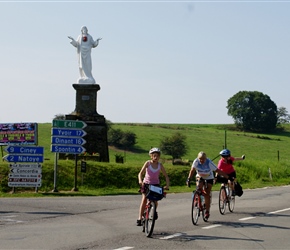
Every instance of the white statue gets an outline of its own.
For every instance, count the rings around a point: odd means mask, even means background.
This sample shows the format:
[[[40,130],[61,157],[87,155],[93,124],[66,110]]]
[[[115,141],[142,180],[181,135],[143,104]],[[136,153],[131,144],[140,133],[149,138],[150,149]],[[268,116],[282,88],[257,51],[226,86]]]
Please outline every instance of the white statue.
[[[103,39],[102,38],[98,38],[95,42],[92,37],[92,36],[88,34],[88,30],[86,26],[82,26],[84,27],[81,27],[81,35],[78,36],[77,41],[72,38],[72,37],[68,36],[69,39],[71,39],[71,44],[75,47],[77,48],[78,61],[79,65],[80,77],[78,80],[78,83],[91,84],[95,84],[95,80],[92,75],[92,66],[91,53],[91,49],[97,47],[99,43],[99,40]]]

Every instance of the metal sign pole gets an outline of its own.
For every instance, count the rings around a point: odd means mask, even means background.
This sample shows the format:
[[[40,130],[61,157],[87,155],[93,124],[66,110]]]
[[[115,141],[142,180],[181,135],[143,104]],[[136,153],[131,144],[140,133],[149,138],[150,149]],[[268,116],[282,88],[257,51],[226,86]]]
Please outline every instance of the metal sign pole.
[[[54,190],[53,188],[52,192],[58,192],[57,187],[57,169],[58,157],[58,153],[55,153],[54,166]]]
[[[77,154],[75,154],[75,169],[74,184],[74,189],[73,187],[72,191],[78,191],[77,184]]]

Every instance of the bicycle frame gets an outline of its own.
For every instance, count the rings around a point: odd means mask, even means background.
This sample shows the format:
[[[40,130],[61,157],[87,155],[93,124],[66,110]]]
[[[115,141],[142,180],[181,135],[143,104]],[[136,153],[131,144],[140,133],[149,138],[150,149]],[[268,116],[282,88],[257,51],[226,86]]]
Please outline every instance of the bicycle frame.
[[[232,212],[233,212],[235,204],[235,197],[231,195],[231,188],[230,188],[228,183],[222,183],[220,188],[219,197],[219,210],[222,215],[224,215],[226,210],[226,205],[228,204],[229,211]]]
[[[146,203],[142,220],[143,226],[143,230],[141,231],[145,232],[146,236],[150,238],[153,233],[154,227],[155,226],[156,214],[157,204],[158,200],[152,200],[148,198]],[[162,189],[162,193],[163,197],[166,197],[166,193],[163,191],[163,187]]]
[[[208,220],[205,216],[205,212],[206,208],[205,207],[205,203],[201,201],[201,195],[203,195],[205,191],[204,190],[206,187],[207,189],[207,181],[201,178],[198,181],[198,185],[196,185],[196,189],[193,193],[192,205],[191,210],[192,223],[195,225],[197,225],[199,216],[201,211],[203,219],[205,222]],[[200,182],[203,182],[203,188],[201,191],[199,187]]]

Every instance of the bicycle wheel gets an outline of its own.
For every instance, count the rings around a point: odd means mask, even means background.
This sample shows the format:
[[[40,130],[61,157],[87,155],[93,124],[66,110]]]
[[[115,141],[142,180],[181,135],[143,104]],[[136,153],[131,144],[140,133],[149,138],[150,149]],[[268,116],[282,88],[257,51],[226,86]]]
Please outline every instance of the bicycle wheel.
[[[235,211],[234,210],[235,204],[235,196],[231,196],[228,198],[229,202],[228,205],[230,213],[231,212]]]
[[[151,201],[150,207],[148,209],[148,214],[146,215],[145,222],[145,233],[147,237],[150,237],[152,235],[155,223],[155,216],[154,216],[156,212],[156,206],[155,202]]]
[[[199,206],[200,196],[195,192],[193,196],[191,211],[192,223],[195,225],[197,225],[199,214],[200,216],[200,211]]]
[[[226,192],[225,187],[221,186],[219,194],[219,210],[221,214],[224,214],[226,209]]]
[[[204,221],[207,222],[208,220],[209,219],[205,217],[205,214],[206,208],[205,204],[203,204],[202,215]]]

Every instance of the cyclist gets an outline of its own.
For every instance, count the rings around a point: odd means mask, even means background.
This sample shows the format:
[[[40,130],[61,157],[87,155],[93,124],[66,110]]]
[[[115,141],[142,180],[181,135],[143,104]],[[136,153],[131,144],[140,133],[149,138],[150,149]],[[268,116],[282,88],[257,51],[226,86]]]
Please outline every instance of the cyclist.
[[[205,187],[205,194],[204,192],[205,200],[205,204],[206,208],[205,217],[206,218],[208,219],[210,215],[210,195],[214,179],[214,171],[218,172],[219,174],[224,176],[227,179],[228,175],[222,171],[218,169],[216,165],[209,159],[207,157],[205,152],[201,151],[202,152],[199,152],[196,159],[194,160],[186,182],[188,187],[189,185],[190,187],[190,179],[195,172],[197,172],[196,177],[196,185],[200,187],[198,188],[202,191],[204,183],[199,181],[200,178],[206,180],[207,180],[207,187]]]
[[[231,154],[230,150],[226,149],[223,149],[220,153],[221,158],[218,163],[218,169],[222,170],[224,172],[229,176],[228,181],[230,187],[232,191],[232,196],[235,196],[235,191],[234,182],[236,182],[236,172],[233,166],[233,162],[239,160],[243,160],[245,159],[245,155],[242,155],[242,157],[232,157]],[[219,177],[218,175],[215,177]]]
[[[159,186],[160,182],[159,177],[160,171],[162,172],[166,180],[166,185],[163,189],[169,189],[169,178],[162,163],[159,162],[161,152],[159,148],[153,148],[151,149],[150,149],[149,153],[151,160],[146,161],[143,166],[138,175],[139,184],[141,188],[140,187],[140,191],[142,194],[142,198],[139,210],[139,217],[137,220],[137,226],[141,226],[142,225],[141,220],[143,215],[147,200],[146,195],[147,188],[149,184]],[[142,181],[142,177],[144,174],[145,172],[145,176],[143,180]],[[157,212],[156,214],[156,220],[158,217]]]

